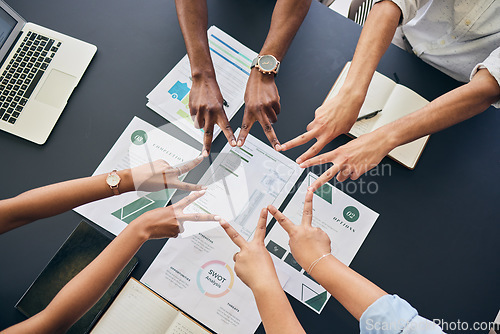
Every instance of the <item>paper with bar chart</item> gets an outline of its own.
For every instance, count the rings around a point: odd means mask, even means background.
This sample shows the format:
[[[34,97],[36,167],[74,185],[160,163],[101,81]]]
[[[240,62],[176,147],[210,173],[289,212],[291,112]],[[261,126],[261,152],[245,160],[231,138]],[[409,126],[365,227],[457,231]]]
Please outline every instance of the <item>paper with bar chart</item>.
[[[115,143],[104,159],[95,171],[93,175],[108,173],[115,169],[120,170],[138,166],[155,160],[162,159],[173,166],[182,164],[199,156],[199,151],[135,116]],[[97,201],[75,208],[74,210],[112,233],[117,235],[133,220],[145,212],[157,208],[166,206],[176,189],[166,189],[150,193],[133,191]]]
[[[224,107],[228,120],[231,120],[235,113],[240,109],[244,102],[244,95],[252,61],[257,54],[215,26],[212,26],[207,30],[210,52],[220,90],[225,102]],[[196,129],[189,110],[189,93],[192,86],[191,70],[188,57],[186,54],[177,64],[147,96],[148,100],[147,106],[191,136],[203,144],[203,129]],[[213,141],[221,131],[219,127],[215,124],[213,135]]]
[[[350,264],[377,219],[379,214],[349,196],[327,182],[314,193],[312,226],[321,228],[331,239],[332,254],[346,265]],[[276,267],[286,273],[290,277],[283,289],[316,312],[320,314],[330,297],[329,293],[310,276],[294,259],[289,247],[289,236],[277,221],[266,236],[265,243],[266,247],[271,254]],[[310,172],[306,177],[282,213],[297,225],[301,224],[304,202],[307,189],[318,177]]]

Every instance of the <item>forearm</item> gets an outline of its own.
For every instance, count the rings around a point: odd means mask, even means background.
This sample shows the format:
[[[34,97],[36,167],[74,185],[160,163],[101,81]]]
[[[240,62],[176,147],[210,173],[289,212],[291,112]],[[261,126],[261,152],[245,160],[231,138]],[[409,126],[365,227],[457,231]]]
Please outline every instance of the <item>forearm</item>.
[[[252,289],[257,305],[266,333],[272,334],[275,333],[305,333],[294,313],[285,294],[276,278],[276,282],[266,282],[266,285],[259,288],[254,288]]]
[[[53,216],[90,202],[108,197],[114,194],[106,182],[107,173],[90,177],[83,178],[62,182],[31,190],[21,194],[13,198],[0,201],[0,234],[23,225],[42,218]],[[124,192],[134,190],[133,180],[129,169],[117,172],[122,180],[119,187],[120,192]]]
[[[348,75],[339,94],[345,95],[356,100],[360,106],[364,100],[371,80],[380,60],[388,48],[394,35],[401,16],[401,12],[398,6],[390,1],[384,1],[375,4],[370,12],[364,25],[352,60]]]
[[[271,54],[281,61],[284,57],[295,35],[308,12],[312,0],[277,0],[273,13],[270,28],[267,37],[259,54]]]
[[[355,318],[359,320],[364,311],[373,303],[378,299],[387,293],[371,282],[348,267],[332,256],[328,256],[319,262],[314,268],[312,275],[317,282],[321,284],[324,288],[348,310]]]
[[[111,242],[101,254],[67,284],[54,298],[50,304],[40,313],[25,321],[6,330],[6,333],[24,333],[28,332],[45,333],[64,333],[99,300],[140,247],[147,239],[145,233],[137,229],[137,225],[130,225]]]
[[[493,103],[500,99],[500,88],[497,82],[489,73],[487,69],[481,69],[470,82],[447,93],[434,100],[423,108],[398,120],[376,130],[376,135],[387,137],[387,133],[393,139],[391,148],[410,142],[423,136],[437,132],[474,116],[484,111]]]
[[[215,71],[211,59],[207,34],[208,16],[208,12],[206,0],[194,0],[190,1],[182,0],[175,0],[179,23],[184,39],[188,56],[190,61],[191,69],[193,78],[209,75],[215,77]]]

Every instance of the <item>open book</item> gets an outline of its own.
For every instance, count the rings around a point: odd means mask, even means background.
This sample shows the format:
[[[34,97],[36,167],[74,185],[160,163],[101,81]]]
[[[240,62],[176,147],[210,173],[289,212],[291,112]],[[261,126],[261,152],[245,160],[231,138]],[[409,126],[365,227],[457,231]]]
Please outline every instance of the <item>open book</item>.
[[[203,328],[157,294],[132,277],[123,288],[111,305],[92,330],[92,334],[104,333],[137,334],[135,333],[180,334],[205,334],[210,332]]]
[[[377,115],[369,119],[364,119],[356,122],[350,130],[349,135],[357,137],[374,130],[409,114],[423,107],[429,103],[427,100],[408,88],[395,82],[386,76],[378,72],[375,72],[370,84],[365,100],[360,110],[359,118],[377,110],[382,110]],[[388,156],[410,169],[414,168],[427,142],[429,136],[425,136],[414,141],[397,147],[390,152]],[[325,102],[337,95],[347,76],[351,62],[348,62],[345,66],[326,98]]]

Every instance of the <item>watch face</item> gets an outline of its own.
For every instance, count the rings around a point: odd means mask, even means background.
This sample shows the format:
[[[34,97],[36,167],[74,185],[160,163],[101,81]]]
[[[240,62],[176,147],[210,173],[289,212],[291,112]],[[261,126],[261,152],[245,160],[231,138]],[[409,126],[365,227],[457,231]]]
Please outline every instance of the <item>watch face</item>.
[[[261,69],[265,71],[270,71],[274,70],[277,64],[277,61],[273,56],[269,55],[264,55],[259,59],[258,64]]]
[[[116,174],[112,174],[108,175],[106,180],[109,186],[113,186],[111,187],[118,185],[120,181],[120,177]]]

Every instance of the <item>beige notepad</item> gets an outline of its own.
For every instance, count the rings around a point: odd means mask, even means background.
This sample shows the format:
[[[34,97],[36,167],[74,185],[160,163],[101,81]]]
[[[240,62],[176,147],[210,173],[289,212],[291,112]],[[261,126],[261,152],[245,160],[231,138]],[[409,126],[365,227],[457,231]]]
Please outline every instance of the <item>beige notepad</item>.
[[[123,288],[113,302],[109,308],[97,323],[91,333],[96,334],[118,333],[123,334],[134,334],[138,333],[159,334],[205,334],[209,332],[154,292],[132,277]]]
[[[364,102],[360,110],[359,117],[363,116],[377,110],[383,110],[372,118],[358,121],[354,124],[349,133],[352,137],[358,137],[363,134],[368,133],[382,126],[392,122],[417,110],[420,109],[429,103],[428,101],[410,89],[400,84],[398,84],[386,76],[378,72],[375,72],[371,82]],[[414,168],[427,142],[429,136],[425,136],[414,141],[397,147],[387,155],[410,169]],[[337,79],[325,100],[326,101],[337,95],[346,78],[351,62],[348,62]]]

